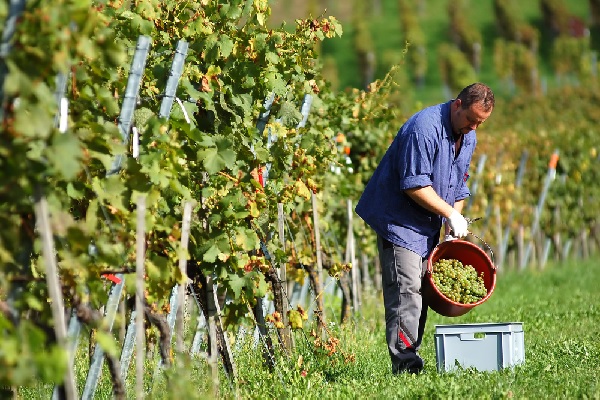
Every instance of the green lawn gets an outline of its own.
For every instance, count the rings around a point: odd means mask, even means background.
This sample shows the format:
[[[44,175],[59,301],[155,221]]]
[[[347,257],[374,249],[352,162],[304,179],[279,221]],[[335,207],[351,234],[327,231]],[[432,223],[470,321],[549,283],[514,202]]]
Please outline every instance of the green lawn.
[[[318,360],[305,378],[298,378],[296,368],[282,367],[272,374],[267,373],[255,363],[256,357],[244,357],[240,364],[240,375],[247,383],[241,392],[243,398],[353,398],[536,398],[600,398],[600,339],[597,328],[600,321],[600,298],[597,294],[600,281],[600,266],[594,260],[549,267],[543,271],[508,272],[499,274],[495,292],[487,302],[461,317],[449,318],[432,313],[429,320],[422,352],[426,365],[426,375],[392,377],[385,343],[381,299],[377,296],[367,299],[362,314],[340,332],[342,350],[355,354],[356,362],[346,364],[337,359],[333,365]],[[523,322],[526,360],[524,365],[496,372],[480,372],[469,370],[456,373],[438,374],[435,364],[434,334],[435,324],[476,323],[487,323],[491,322]]]
[[[426,362],[425,374],[420,376],[391,376],[384,336],[383,310],[379,294],[364,295],[362,311],[343,327],[330,323],[330,330],[340,341],[337,352],[331,357],[315,352],[309,332],[295,332],[296,349],[290,357],[278,355],[273,372],[263,366],[260,348],[254,348],[251,336],[241,343],[234,343],[239,381],[231,384],[221,370],[219,398],[263,399],[268,398],[344,399],[349,398],[391,399],[396,398],[487,398],[491,399],[518,398],[579,398],[600,399],[600,336],[597,331],[600,320],[600,264],[592,260],[548,267],[543,271],[536,270],[499,272],[496,289],[487,302],[460,317],[450,318],[431,313],[421,353]],[[478,372],[472,369],[450,373],[438,373],[435,360],[434,335],[435,324],[493,323],[523,322],[525,342],[525,363],[515,368],[491,372]],[[181,361],[184,357],[178,357],[179,364],[169,372],[169,384],[155,381],[154,390],[148,397],[159,399],[175,399],[214,398],[210,392],[211,382],[205,360],[200,359]],[[21,388],[20,399],[49,399],[51,387]],[[87,369],[86,345],[82,344],[77,361],[77,373],[81,392]],[[111,399],[111,387],[106,369],[96,394],[99,399]],[[135,371],[131,369],[128,381],[129,398],[133,397]],[[147,389],[152,387],[152,373],[146,372]],[[344,355],[354,357],[354,361],[345,362]],[[153,371],[154,363],[145,370]],[[334,317],[329,307],[329,319]]]

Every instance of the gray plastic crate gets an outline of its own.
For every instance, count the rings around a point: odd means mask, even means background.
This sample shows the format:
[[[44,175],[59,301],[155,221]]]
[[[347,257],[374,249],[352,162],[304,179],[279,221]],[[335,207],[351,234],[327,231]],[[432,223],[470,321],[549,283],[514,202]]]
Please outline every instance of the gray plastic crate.
[[[444,325],[436,325],[435,340],[436,359],[438,372],[455,370],[459,366],[463,368],[473,367],[479,371],[493,371],[522,364],[525,360],[523,323],[519,322],[511,322],[509,323],[488,323]]]

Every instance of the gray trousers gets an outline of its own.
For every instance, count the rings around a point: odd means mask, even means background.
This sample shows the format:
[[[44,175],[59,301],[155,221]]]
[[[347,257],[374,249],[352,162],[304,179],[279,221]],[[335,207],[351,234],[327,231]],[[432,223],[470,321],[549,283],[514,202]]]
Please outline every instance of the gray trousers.
[[[384,300],[386,327],[386,337],[393,370],[413,367],[423,363],[417,352],[421,344],[427,316],[428,305],[424,303],[421,291],[422,282],[427,266],[427,260],[416,253],[407,249],[392,244],[378,235],[377,243],[382,272],[382,283]]]

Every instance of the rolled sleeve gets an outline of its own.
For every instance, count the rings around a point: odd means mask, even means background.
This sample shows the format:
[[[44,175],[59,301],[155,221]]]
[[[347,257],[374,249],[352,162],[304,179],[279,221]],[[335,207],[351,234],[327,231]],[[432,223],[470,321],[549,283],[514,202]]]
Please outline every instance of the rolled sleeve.
[[[471,194],[469,189],[466,184],[465,186],[464,183],[458,191],[455,197],[455,202],[458,201],[468,198]]]
[[[435,146],[432,141],[430,136],[421,132],[417,125],[418,119],[413,126],[409,127],[402,150],[403,156],[397,166],[400,178],[400,188],[404,190],[412,188],[429,186],[432,185],[432,175],[435,156]]]
[[[411,189],[413,188],[430,186],[432,185],[432,181],[428,175],[418,175],[414,176],[409,176],[401,179],[400,184],[400,188],[403,190]]]

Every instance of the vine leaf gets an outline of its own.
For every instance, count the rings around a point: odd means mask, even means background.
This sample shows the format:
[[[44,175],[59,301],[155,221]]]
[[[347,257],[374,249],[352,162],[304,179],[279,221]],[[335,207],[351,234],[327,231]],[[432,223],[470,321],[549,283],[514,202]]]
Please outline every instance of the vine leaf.
[[[51,149],[47,155],[49,161],[60,174],[67,180],[73,180],[80,170],[80,166],[81,148],[78,140],[73,135],[65,134],[59,134],[54,137]]]
[[[219,248],[215,245],[214,244],[204,253],[203,258],[204,261],[210,263],[214,263],[221,252]]]
[[[246,284],[246,280],[245,277],[241,277],[235,274],[230,274],[228,278],[229,282],[229,286],[230,288],[233,292],[235,296],[235,298],[239,298],[242,290]]]
[[[221,35],[220,40],[218,43],[218,46],[220,50],[220,52],[223,58],[228,58],[231,53],[234,47],[234,42],[226,35]]]
[[[96,332],[96,339],[104,351],[109,354],[116,357],[119,356],[119,350],[115,342],[111,336],[107,333],[98,329]]]
[[[236,157],[236,153],[231,148],[232,144],[231,141],[223,137],[217,137],[214,142],[216,147],[211,147],[198,151],[198,159],[202,160],[203,165],[207,172],[213,174],[219,172],[227,166],[231,166],[235,163]]]

